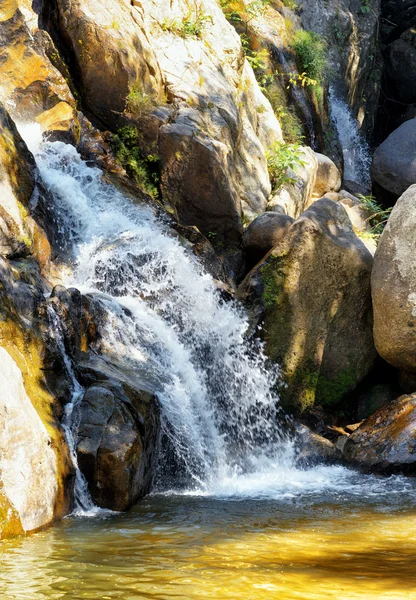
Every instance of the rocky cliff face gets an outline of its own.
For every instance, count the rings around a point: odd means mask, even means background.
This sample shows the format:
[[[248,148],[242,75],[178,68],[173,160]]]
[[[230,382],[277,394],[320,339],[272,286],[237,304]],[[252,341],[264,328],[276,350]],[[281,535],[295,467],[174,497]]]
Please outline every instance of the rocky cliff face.
[[[375,362],[370,295],[371,256],[356,235],[368,234],[370,215],[361,200],[342,188],[342,162],[329,112],[327,89],[329,80],[343,92],[364,132],[372,132],[379,88],[378,1],[343,0],[333,6],[317,0],[288,8],[281,3],[217,0],[57,0],[47,1],[5,0],[0,6],[0,368],[0,537],[35,530],[68,513],[73,506],[74,465],[65,435],[65,412],[73,397],[74,377],[82,389],[78,435],[73,449],[97,505],[125,511],[152,487],[160,429],[158,402],[153,389],[118,358],[106,351],[99,299],[59,286],[62,264],[72,262],[51,209],[51,191],[39,175],[33,158],[15,126],[35,122],[47,139],[73,144],[85,159],[105,170],[105,178],[124,191],[133,203],[147,202],[172,225],[180,239],[222,283],[222,293],[227,299],[246,274],[239,293],[252,310],[253,331],[261,319],[269,357],[280,362],[287,380],[286,405],[297,412],[322,404],[339,406],[367,375]],[[401,290],[413,290],[410,250],[403,259],[407,269],[403,277],[396,275],[397,259],[411,248],[409,196],[405,194],[395,209],[376,256],[373,283],[376,346],[382,356],[401,371],[408,387],[413,385],[414,370],[401,346],[411,335],[402,301],[388,296],[383,282],[399,276]],[[405,47],[411,70],[410,3],[404,3],[395,31],[386,32],[389,81],[402,75],[394,66]],[[398,343],[383,325],[384,313],[396,310]],[[411,102],[411,88],[396,82],[399,96]],[[393,251],[394,259],[386,272],[386,261]],[[330,154],[335,163],[315,150]]]

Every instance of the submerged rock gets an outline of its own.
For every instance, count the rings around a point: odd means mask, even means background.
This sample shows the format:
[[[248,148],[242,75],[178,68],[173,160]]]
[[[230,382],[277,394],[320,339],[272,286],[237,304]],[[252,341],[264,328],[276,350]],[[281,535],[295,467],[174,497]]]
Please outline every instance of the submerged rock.
[[[315,403],[326,405],[337,403],[361,381],[373,364],[376,354],[372,337],[372,322],[370,284],[372,256],[354,233],[347,215],[340,204],[322,198],[314,203],[290,228],[287,234],[262,262],[247,277],[239,289],[239,297],[247,303],[255,323],[262,324],[261,335],[265,339],[267,355],[282,366],[282,376],[288,387],[281,391],[282,402],[286,408],[301,412]]]
[[[372,168],[372,177],[374,181],[387,191],[398,196],[406,191],[411,185],[416,183],[416,117],[405,122],[388,136],[377,149],[374,154]]]
[[[389,405],[380,409],[361,424],[350,436],[344,447],[343,455],[347,461],[365,470],[389,473],[395,472],[416,473],[416,394],[402,396]]]
[[[416,225],[416,185],[413,185],[400,197],[392,211],[378,245],[375,256],[371,282],[374,314],[374,337],[377,350],[382,357],[393,366],[405,372],[416,374],[416,258],[415,247]]]

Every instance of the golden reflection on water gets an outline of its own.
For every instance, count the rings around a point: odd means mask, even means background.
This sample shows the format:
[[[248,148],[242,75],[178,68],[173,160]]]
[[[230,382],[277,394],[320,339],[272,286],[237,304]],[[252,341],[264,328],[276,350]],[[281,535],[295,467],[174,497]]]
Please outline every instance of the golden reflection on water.
[[[155,498],[144,501],[133,513],[105,519],[68,519],[49,530],[24,539],[4,542],[1,547],[0,596],[2,600],[83,599],[105,600],[172,599],[289,599],[308,600],[331,598],[339,600],[416,598],[416,512],[409,508],[387,512],[380,508],[325,504],[317,506],[276,505],[272,502],[238,502],[183,498]]]

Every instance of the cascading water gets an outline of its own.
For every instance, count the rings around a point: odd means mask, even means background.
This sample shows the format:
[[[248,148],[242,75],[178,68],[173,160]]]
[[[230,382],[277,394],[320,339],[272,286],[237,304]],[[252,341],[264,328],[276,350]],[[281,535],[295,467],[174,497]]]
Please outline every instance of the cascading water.
[[[64,283],[91,294],[100,307],[101,350],[115,363],[135,374],[159,399],[162,409],[162,425],[167,446],[174,451],[176,478],[172,478],[169,462],[161,458],[157,490],[214,495],[221,498],[230,496],[288,498],[299,495],[321,494],[326,490],[363,494],[362,477],[343,467],[322,466],[307,470],[296,468],[294,443],[280,428],[279,410],[275,391],[279,378],[278,368],[267,368],[261,344],[246,342],[247,319],[240,305],[222,300],[211,277],[203,272],[196,259],[183,247],[178,239],[170,236],[168,226],[147,207],[135,205],[103,180],[101,171],[83,162],[74,147],[60,142],[41,144],[37,130],[25,128],[22,132],[36,158],[41,177],[53,197],[53,217],[65,243],[65,254],[73,272]],[[76,468],[76,451],[77,404],[82,393],[63,346],[61,350],[73,383],[73,396],[66,413],[67,436]],[[88,510],[90,506],[83,495],[85,480],[78,478],[78,508]],[[368,483],[369,494],[378,483],[369,478]],[[59,323],[56,328],[59,339]]]
[[[352,116],[350,108],[344,100],[340,98],[334,88],[330,85],[329,94],[329,101],[331,118],[335,124],[340,142],[343,150],[344,166],[344,179],[353,181],[366,187],[370,187],[371,181],[370,175],[371,159],[371,153],[369,145],[364,136],[360,133],[357,120]]]
[[[266,369],[264,355],[260,344],[247,344],[245,336],[249,324],[240,306],[222,300],[211,277],[202,271],[195,258],[186,251],[178,240],[169,235],[167,226],[146,206],[137,206],[103,181],[100,169],[87,166],[72,146],[59,142],[37,145],[24,133],[37,161],[41,177],[54,198],[54,216],[72,256],[73,272],[64,284],[76,287],[85,293],[94,293],[105,315],[102,326],[105,352],[143,376],[161,402],[163,428],[189,486],[207,491],[242,473],[293,465],[293,445],[279,429],[277,399],[274,390],[278,380],[278,368]],[[67,421],[71,422],[72,406],[77,405],[74,399],[68,410]],[[68,430],[70,445],[74,427],[72,423]],[[74,397],[80,393],[74,377]]]
[[[78,407],[85,391],[78,381],[75,375],[72,363],[66,351],[64,343],[62,330],[60,321],[52,306],[48,305],[47,309],[52,331],[59,351],[63,360],[66,371],[71,383],[71,397],[68,403],[65,405],[63,417],[61,422],[65,437],[69,450],[70,456],[75,472],[74,495],[74,507],[73,514],[86,516],[96,514],[100,509],[93,504],[88,488],[88,484],[84,476],[78,466],[76,447],[77,430],[79,425],[79,416]]]

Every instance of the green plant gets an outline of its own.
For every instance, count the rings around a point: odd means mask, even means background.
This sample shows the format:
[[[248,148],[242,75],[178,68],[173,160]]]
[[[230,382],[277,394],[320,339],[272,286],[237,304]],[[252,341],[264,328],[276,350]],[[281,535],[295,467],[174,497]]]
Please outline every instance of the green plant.
[[[184,38],[189,37],[200,37],[208,22],[212,22],[212,16],[197,10],[196,13],[190,12],[183,17],[181,21],[175,20],[177,19],[171,20],[165,18],[160,25],[163,31],[170,31]]]
[[[294,34],[292,42],[292,46],[296,54],[298,64],[302,73],[309,78],[319,83],[323,81],[327,65],[326,54],[326,45],[323,39],[316,33],[301,29]]]
[[[154,107],[156,105],[155,98],[151,95],[145,92],[141,84],[137,83],[131,87],[128,95],[126,100],[126,106],[127,110],[137,116],[140,116],[151,111]]]
[[[369,226],[369,231],[365,232],[367,235],[361,237],[371,237],[377,241],[382,233],[392,210],[392,207],[385,209],[378,203],[376,199],[371,195],[366,196],[359,194],[358,197],[362,205],[370,214],[366,221]]]
[[[360,11],[363,14],[368,14],[371,10],[371,0],[361,0]]]
[[[297,167],[305,165],[305,163],[301,158],[301,150],[300,145],[281,142],[278,142],[271,147],[270,147],[266,154],[267,161],[270,179],[272,187],[272,191],[277,191],[283,184],[294,183],[295,179],[288,174],[288,169],[295,171]]]
[[[294,0],[282,0],[283,5],[287,8],[294,11],[295,10],[297,9],[298,5],[296,1]]]
[[[244,0],[220,0],[220,5],[227,19],[231,22],[244,24],[247,30],[248,25],[253,19],[262,15],[270,4],[272,0],[254,0],[246,4]]]
[[[135,127],[126,126],[119,129],[117,133],[112,138],[111,145],[115,156],[128,173],[143,190],[155,199],[159,197],[158,186],[160,177],[159,173],[160,169],[159,166],[160,160],[158,154],[144,154],[142,150],[142,138],[139,132]]]

